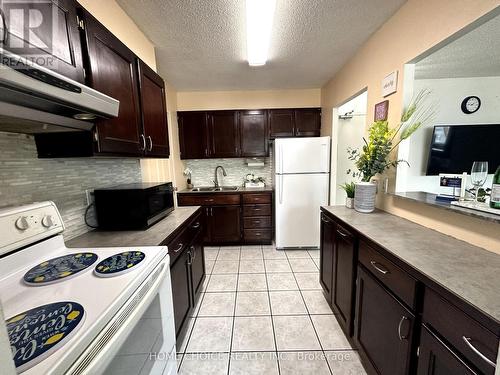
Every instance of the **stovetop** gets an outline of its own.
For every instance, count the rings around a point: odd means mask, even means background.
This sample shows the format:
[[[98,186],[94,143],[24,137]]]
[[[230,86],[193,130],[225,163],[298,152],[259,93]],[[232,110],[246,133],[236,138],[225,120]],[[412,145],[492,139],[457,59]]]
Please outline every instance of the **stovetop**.
[[[29,311],[36,314],[45,309],[70,303],[82,314],[77,326],[79,334],[75,335],[62,332],[52,332],[45,336],[46,340],[37,343],[40,356],[29,362],[25,367],[35,366],[26,370],[24,374],[39,374],[55,368],[69,357],[85,348],[97,335],[125,302],[161,262],[168,262],[167,247],[67,249],[61,235],[57,235],[15,253],[0,258],[0,298],[8,326],[14,329],[16,320],[25,319],[25,313]],[[56,350],[63,345],[65,350]]]

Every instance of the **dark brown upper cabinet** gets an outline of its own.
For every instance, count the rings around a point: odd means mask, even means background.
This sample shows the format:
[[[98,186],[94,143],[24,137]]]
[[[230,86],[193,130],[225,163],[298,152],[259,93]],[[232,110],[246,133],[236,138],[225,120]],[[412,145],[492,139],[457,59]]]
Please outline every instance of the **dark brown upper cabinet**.
[[[295,121],[294,119],[295,115],[293,109],[273,109],[269,111],[270,138],[283,137],[294,137],[294,125]]]
[[[240,138],[240,148],[242,157],[260,157],[269,155],[269,147],[267,114],[265,110],[249,110],[247,111],[239,111],[238,115]]]
[[[146,148],[146,140],[141,130],[141,114],[139,100],[139,90],[136,57],[134,53],[92,16],[88,12],[84,12],[85,26],[84,25],[88,54],[88,79],[91,87],[120,101],[119,112],[117,118],[96,120],[96,128],[98,140],[98,153],[105,153],[135,155],[139,156],[143,154]]]
[[[207,113],[203,111],[190,111],[188,112],[179,112],[178,115],[179,135],[180,147],[180,155],[181,159],[192,159],[209,158],[208,132]]]
[[[295,110],[295,131],[294,135],[300,137],[311,137],[320,136],[321,122],[321,109],[317,108],[313,108],[311,109],[301,109]]]
[[[84,71],[82,57],[82,53],[77,14],[78,3],[73,0],[54,0],[50,1],[28,1],[24,2],[18,1],[1,2],[0,5],[6,28],[2,47],[18,55],[28,58],[36,56],[35,62],[44,67],[54,71],[78,82],[84,83]],[[42,23],[36,28],[25,27],[22,31],[22,35],[18,32],[12,32],[10,16],[15,14],[17,18],[21,14],[24,19],[24,25],[28,25],[31,10],[39,11],[42,16]]]
[[[273,109],[269,110],[270,138],[289,137],[314,137],[320,135],[321,121],[321,108],[306,108],[304,109]]]
[[[165,85],[163,79],[153,70],[138,58],[138,64],[139,80],[142,115],[143,133],[146,145],[145,152],[147,156],[158,157],[169,157],[169,147]]]
[[[219,158],[227,158],[240,156],[239,140],[240,140],[237,117],[238,119],[238,113],[235,111],[213,111],[208,114],[208,120],[211,145],[211,151],[209,156]]]

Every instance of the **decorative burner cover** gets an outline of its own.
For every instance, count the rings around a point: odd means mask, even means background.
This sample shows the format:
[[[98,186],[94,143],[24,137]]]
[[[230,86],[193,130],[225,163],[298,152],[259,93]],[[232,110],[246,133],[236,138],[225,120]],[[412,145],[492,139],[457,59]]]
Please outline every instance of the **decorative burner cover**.
[[[100,277],[111,277],[120,275],[129,271],[135,266],[141,262],[145,257],[145,253],[138,251],[129,251],[117,254],[116,254],[105,259],[97,264],[94,270],[95,274]]]
[[[44,285],[60,281],[76,274],[92,265],[99,257],[93,253],[76,253],[74,254],[66,255],[45,261],[29,270],[24,276],[24,281],[30,285]]]
[[[84,320],[84,309],[79,303],[67,301],[48,304],[31,309],[15,316],[6,321],[9,338],[15,364],[18,374],[36,365],[62,347],[77,330],[82,324]]]

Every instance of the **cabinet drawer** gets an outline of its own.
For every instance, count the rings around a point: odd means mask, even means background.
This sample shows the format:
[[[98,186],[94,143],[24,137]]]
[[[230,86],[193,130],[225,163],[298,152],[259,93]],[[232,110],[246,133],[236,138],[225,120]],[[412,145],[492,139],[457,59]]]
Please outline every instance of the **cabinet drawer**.
[[[243,201],[245,204],[258,203],[271,203],[272,201],[272,195],[270,194],[243,194]]]
[[[270,241],[272,238],[272,230],[270,229],[245,229],[244,232],[244,237],[245,241]]]
[[[244,220],[244,227],[245,229],[266,228],[270,228],[271,226],[271,218],[270,216],[267,216],[263,217],[245,217]]]
[[[271,205],[265,204],[258,204],[254,205],[244,205],[243,210],[243,214],[245,217],[254,216],[265,216],[270,215],[272,214],[272,210]]]
[[[189,238],[189,241],[192,242],[194,238],[196,238],[203,228],[203,221],[201,215],[199,215],[191,221],[187,229]]]
[[[168,253],[170,257],[170,265],[172,266],[180,255],[181,255],[190,243],[190,232],[188,228],[185,228],[182,232],[178,234],[175,238],[166,244],[168,248]]]
[[[180,206],[205,205],[222,205],[226,204],[229,205],[236,204],[240,204],[240,194],[202,194],[198,195],[186,194],[178,194],[178,202]]]
[[[359,261],[378,279],[404,302],[413,309],[415,308],[415,296],[416,280],[400,268],[362,241],[360,241],[359,250]]]
[[[488,361],[495,363],[497,358],[498,342],[498,337],[466,314],[444,299],[430,288],[426,288],[424,298],[423,321],[430,325],[434,330],[463,355],[473,364],[484,373],[494,375],[495,369]]]

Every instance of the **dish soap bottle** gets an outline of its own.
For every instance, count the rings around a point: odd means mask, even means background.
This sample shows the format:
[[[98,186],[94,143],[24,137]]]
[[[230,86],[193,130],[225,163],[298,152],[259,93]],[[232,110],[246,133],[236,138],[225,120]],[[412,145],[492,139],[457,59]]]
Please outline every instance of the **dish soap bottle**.
[[[500,166],[498,166],[494,176],[493,181],[490,198],[490,206],[491,208],[500,209]]]

